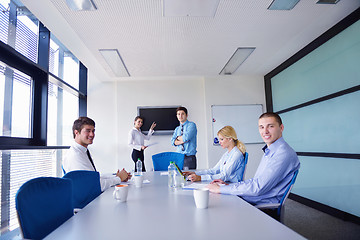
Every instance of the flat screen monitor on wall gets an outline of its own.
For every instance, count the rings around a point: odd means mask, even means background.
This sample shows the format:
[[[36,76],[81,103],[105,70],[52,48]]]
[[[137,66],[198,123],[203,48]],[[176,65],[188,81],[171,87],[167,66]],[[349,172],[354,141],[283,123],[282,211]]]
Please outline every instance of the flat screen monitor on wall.
[[[164,135],[171,135],[179,124],[179,122],[176,116],[176,109],[180,106],[155,106],[157,107],[149,106],[145,106],[141,107],[138,107],[138,115],[142,117],[145,120],[141,129],[144,134],[147,134],[150,127],[153,122],[156,122],[155,134]]]

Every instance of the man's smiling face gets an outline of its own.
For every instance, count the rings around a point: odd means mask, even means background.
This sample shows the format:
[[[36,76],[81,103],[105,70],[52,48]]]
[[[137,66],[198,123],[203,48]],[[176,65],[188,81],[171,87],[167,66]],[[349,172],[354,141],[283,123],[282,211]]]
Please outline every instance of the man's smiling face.
[[[259,132],[262,138],[267,145],[268,146],[269,146],[281,137],[282,137],[282,132],[284,128],[283,124],[280,125],[276,120],[274,117],[265,117],[259,119]]]
[[[75,131],[75,141],[79,144],[85,147],[93,143],[93,140],[95,136],[95,130],[94,126],[90,125],[84,125],[80,132],[76,130]]]

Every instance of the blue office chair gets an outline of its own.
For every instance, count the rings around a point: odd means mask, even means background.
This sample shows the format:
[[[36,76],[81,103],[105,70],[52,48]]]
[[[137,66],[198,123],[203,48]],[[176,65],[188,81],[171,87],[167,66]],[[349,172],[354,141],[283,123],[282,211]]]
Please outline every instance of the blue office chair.
[[[75,209],[81,209],[101,194],[100,177],[98,172],[92,171],[79,170],[75,171],[72,171],[65,174],[63,178],[72,180],[73,196],[73,205]]]
[[[244,160],[245,164],[242,176],[241,181],[244,181],[244,179],[246,171],[248,160],[248,154],[246,151],[244,155]]]
[[[27,239],[42,239],[68,219],[73,216],[72,193],[72,184],[70,180],[66,179],[50,177],[40,177],[28,181],[21,186],[17,192],[15,199],[16,208],[19,222],[23,237]]]
[[[178,166],[181,169],[183,169],[184,159],[185,155],[180,153],[174,152],[163,152],[153,155],[152,157],[154,169],[154,171],[164,171],[168,170],[168,167],[170,163],[170,161],[174,161]]]
[[[259,209],[276,209],[277,219],[280,220],[281,223],[283,223],[284,219],[284,208],[285,202],[288,197],[295,182],[299,170],[296,170],[291,180],[289,185],[286,190],[282,198],[279,203],[269,204],[261,204],[254,206],[257,207]]]

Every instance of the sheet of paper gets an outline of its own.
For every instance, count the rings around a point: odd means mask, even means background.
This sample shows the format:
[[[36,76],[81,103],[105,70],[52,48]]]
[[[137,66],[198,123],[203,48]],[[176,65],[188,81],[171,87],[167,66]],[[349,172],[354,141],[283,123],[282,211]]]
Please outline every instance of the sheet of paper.
[[[127,182],[124,183],[131,184],[135,184],[134,179],[135,178],[132,178]],[[143,180],[143,184],[147,184],[151,182],[149,181],[151,180],[145,179]]]
[[[158,144],[157,142],[153,142],[155,143],[151,143],[146,146],[148,147]]]
[[[187,185],[186,185],[182,188],[185,189],[190,190],[197,189],[206,188],[206,186],[210,183],[192,183]]]
[[[168,175],[168,172],[166,170],[165,172],[161,172],[160,175]]]
[[[210,185],[210,182],[204,182],[206,183],[202,182],[204,183],[193,182],[195,183],[191,183],[184,186],[183,189],[188,190],[199,189],[206,188],[209,183]],[[226,184],[224,184],[219,184],[219,186],[222,186]]]

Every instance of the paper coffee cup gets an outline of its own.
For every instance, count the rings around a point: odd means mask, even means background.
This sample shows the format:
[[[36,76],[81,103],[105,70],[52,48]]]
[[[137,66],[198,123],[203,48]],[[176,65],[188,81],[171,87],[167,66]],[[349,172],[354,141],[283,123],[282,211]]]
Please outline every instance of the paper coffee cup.
[[[143,176],[141,175],[135,175],[134,178],[135,185],[137,188],[141,188],[143,183]]]
[[[195,203],[197,208],[203,209],[208,207],[209,197],[209,189],[205,188],[201,188],[203,189],[194,189],[193,192]]]

